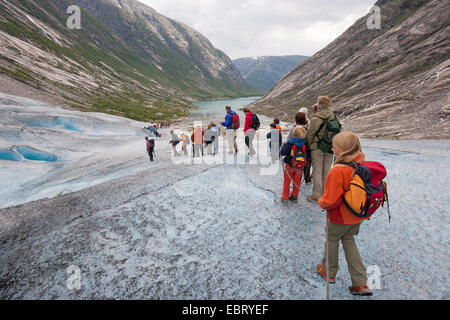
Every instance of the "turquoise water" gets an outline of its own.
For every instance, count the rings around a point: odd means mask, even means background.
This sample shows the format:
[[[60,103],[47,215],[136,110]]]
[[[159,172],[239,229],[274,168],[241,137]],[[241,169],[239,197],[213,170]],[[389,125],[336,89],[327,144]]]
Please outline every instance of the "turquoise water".
[[[6,150],[0,150],[0,158],[1,160],[16,161],[21,161],[21,157],[16,153],[14,151]]]
[[[28,126],[31,126],[41,128],[46,128],[50,129],[55,128],[59,128],[67,130],[82,133],[84,132],[77,127],[80,125],[81,121],[80,119],[68,117],[41,117],[37,119],[28,120],[23,122]]]
[[[18,146],[17,149],[17,153],[13,151],[9,150],[0,150],[0,160],[16,161],[17,162],[22,160],[21,156],[27,160],[38,161],[54,162],[58,161],[57,156],[50,153],[38,150],[24,146]]]
[[[17,147],[17,152],[21,154],[25,159],[36,161],[56,162],[58,160],[57,156],[54,155],[50,153],[38,150],[23,146],[19,146],[21,147]]]
[[[245,97],[247,98],[242,98],[223,100],[205,101],[201,101],[194,104],[199,108],[190,113],[194,116],[212,116],[221,115],[225,116],[226,112],[225,107],[229,104],[232,108],[232,109],[240,114],[240,117],[243,117],[243,112],[238,110],[258,100],[262,97]]]

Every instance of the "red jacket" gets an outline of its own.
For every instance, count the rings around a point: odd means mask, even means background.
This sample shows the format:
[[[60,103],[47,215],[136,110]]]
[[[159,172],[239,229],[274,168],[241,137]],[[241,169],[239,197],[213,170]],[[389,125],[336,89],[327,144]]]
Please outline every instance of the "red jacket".
[[[246,133],[250,128],[251,130],[251,126],[253,121],[252,122],[252,118],[254,114],[255,113],[250,112],[246,114],[245,122],[244,133]]]

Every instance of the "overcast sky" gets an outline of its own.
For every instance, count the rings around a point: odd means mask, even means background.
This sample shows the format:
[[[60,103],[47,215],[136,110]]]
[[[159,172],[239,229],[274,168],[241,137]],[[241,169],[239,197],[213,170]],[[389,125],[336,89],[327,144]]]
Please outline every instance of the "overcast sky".
[[[189,25],[207,37],[215,47],[223,51],[232,59],[264,55],[293,55],[297,54],[311,56],[331,42],[340,35],[357,20],[369,12],[376,0],[138,0],[153,8],[164,15]]]

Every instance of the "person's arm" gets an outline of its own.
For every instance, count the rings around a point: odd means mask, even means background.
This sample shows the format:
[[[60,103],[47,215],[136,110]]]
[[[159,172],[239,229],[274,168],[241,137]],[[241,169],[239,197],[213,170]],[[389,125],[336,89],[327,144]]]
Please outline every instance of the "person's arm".
[[[343,172],[336,167],[332,168],[327,177],[325,185],[324,192],[323,196],[319,200],[319,204],[322,209],[330,210],[336,208],[342,201],[342,196],[344,193],[343,182],[344,184]]]
[[[310,127],[308,131],[307,129],[306,140],[307,144],[310,148],[317,133],[317,132],[320,128],[321,123],[322,121],[321,119],[317,117],[313,117],[311,121]]]
[[[293,132],[296,126],[294,125],[289,132],[287,139],[288,142],[292,137],[293,133]]]
[[[232,115],[229,113],[228,113],[225,118],[225,122],[222,122],[222,124],[224,127],[228,127],[232,125]]]
[[[282,156],[286,156],[290,153],[292,146],[292,144],[290,143],[286,143],[281,149],[280,153]]]
[[[305,143],[306,149],[306,154],[309,158],[310,157],[310,153],[311,151],[307,143]]]

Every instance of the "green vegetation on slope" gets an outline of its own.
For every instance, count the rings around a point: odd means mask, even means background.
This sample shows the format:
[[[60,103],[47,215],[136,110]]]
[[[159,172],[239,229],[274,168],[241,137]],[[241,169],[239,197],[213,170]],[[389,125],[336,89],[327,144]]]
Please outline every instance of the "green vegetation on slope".
[[[0,9],[3,18],[0,22],[0,29],[13,36],[32,44],[64,61],[66,65],[59,62],[57,67],[65,72],[75,74],[87,73],[95,79],[98,89],[64,85],[43,77],[35,77],[23,67],[5,59],[0,59],[1,72],[31,85],[55,88],[71,105],[80,109],[118,114],[135,119],[144,121],[170,118],[185,115],[190,106],[191,99],[228,98],[254,95],[255,91],[243,82],[235,84],[229,74],[223,73],[220,78],[212,77],[202,63],[203,47],[185,31],[183,34],[191,45],[188,55],[175,45],[161,26],[157,27],[166,41],[159,39],[147,26],[152,20],[139,13],[132,15],[102,0],[94,2],[85,0],[60,0],[56,1],[44,0],[27,1],[23,0],[11,0],[11,2],[26,13],[57,32],[64,39],[61,45],[28,21],[19,19]],[[82,30],[69,30],[66,26],[66,9],[73,4],[80,6],[82,13]],[[226,56],[217,49],[212,49],[213,56],[222,59]],[[184,28],[174,21],[170,20],[179,29]],[[74,65],[70,66],[71,60],[83,67]]]

